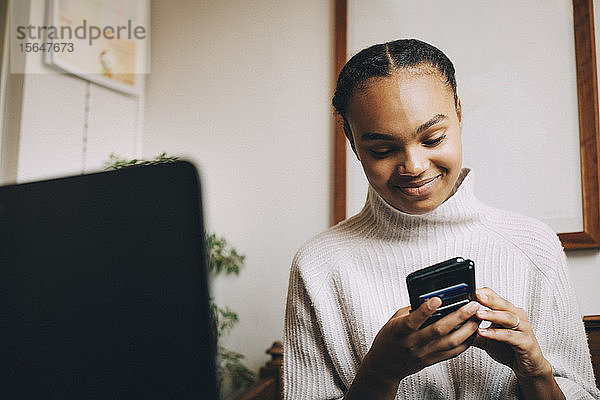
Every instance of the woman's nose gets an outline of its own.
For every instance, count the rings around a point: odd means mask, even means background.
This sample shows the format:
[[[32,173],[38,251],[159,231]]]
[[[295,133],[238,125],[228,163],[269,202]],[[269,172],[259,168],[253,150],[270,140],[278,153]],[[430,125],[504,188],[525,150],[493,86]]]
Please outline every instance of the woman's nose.
[[[403,155],[402,159],[399,163],[397,168],[399,174],[404,175],[414,175],[416,176],[427,170],[429,164],[429,160],[422,150],[422,149],[411,148],[406,150]]]

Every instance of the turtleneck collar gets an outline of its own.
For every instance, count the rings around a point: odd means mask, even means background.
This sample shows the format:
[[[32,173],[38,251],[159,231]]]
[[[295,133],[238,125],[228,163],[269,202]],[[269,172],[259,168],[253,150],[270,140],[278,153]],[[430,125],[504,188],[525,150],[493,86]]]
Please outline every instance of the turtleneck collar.
[[[458,224],[469,221],[477,217],[482,205],[476,198],[473,191],[474,179],[473,172],[467,168],[463,168],[452,191],[452,195],[443,203],[432,211],[422,214],[408,214],[395,208],[388,203],[369,185],[366,204],[362,212],[367,212],[377,225],[377,234],[397,236],[403,231],[409,230],[412,235],[418,235],[420,229],[430,230],[437,225],[442,226],[449,224]]]

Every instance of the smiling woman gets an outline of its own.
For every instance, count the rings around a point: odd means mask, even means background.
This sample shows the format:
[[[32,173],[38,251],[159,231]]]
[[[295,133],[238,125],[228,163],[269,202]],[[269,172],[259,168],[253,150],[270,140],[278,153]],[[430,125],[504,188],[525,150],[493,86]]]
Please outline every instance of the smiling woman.
[[[462,166],[462,108],[456,92],[453,63],[438,49],[414,38],[374,45],[353,56],[340,72],[333,104],[342,119],[346,136],[370,183],[366,204],[359,213],[310,240],[298,252],[292,263],[286,313],[284,347],[284,398],[289,399],[364,399],[437,398],[526,399],[600,398],[600,392],[595,386],[587,343],[561,244],[551,229],[537,220],[482,204],[473,193],[474,173]],[[477,278],[477,299],[426,327],[421,325],[443,304],[437,296],[428,300],[410,314],[408,310],[409,297],[403,283],[411,272],[456,256],[474,260]]]
[[[455,103],[451,92],[439,76],[410,70],[396,72],[387,79],[375,78],[362,90],[354,95],[350,101],[346,117],[354,145],[355,152],[361,163],[370,184],[391,205],[409,214],[420,214],[433,210],[449,197],[460,172],[462,157],[460,131],[462,120],[460,102]]]

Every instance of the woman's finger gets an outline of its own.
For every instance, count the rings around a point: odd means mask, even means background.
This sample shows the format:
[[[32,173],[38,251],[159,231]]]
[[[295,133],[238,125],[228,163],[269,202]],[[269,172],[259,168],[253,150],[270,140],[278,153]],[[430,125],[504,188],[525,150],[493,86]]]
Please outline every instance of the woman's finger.
[[[515,312],[516,308],[512,303],[503,298],[494,291],[488,287],[484,287],[476,290],[476,295],[479,302],[483,305],[491,309],[495,310],[499,310],[510,311]]]
[[[409,314],[410,310],[410,306],[406,306],[397,310],[391,318],[391,319],[401,317]]]
[[[445,360],[453,358],[457,356],[466,350],[470,347],[470,343],[463,343],[449,350],[440,352],[432,353],[426,358],[426,363],[429,365]]]
[[[464,344],[470,345],[475,338],[474,333],[477,332],[479,323],[476,319],[471,319],[449,334],[430,344],[431,347],[435,347],[436,351],[443,351],[441,352],[449,351]]]
[[[524,323],[518,315],[511,312],[506,311],[486,310],[479,310],[477,313],[477,317],[482,320],[489,321],[497,326],[505,328],[514,330],[523,328]]]
[[[506,329],[500,328],[478,328],[478,334],[487,339],[495,340],[501,342],[508,344],[515,347],[522,347],[526,338],[526,334],[517,330]]]
[[[478,334],[479,335],[476,335],[473,341],[472,345],[479,348],[483,350],[486,350],[488,341],[488,339]],[[479,333],[479,328],[478,331]]]
[[[423,329],[420,341],[423,343],[427,343],[445,336],[456,330],[459,325],[463,324],[475,315],[480,306],[477,302],[471,302],[437,321],[433,324]]]
[[[421,326],[435,311],[442,303],[441,299],[437,297],[433,297],[419,306],[419,307],[411,313],[400,320],[402,325],[401,328],[402,329],[409,332],[418,330]]]

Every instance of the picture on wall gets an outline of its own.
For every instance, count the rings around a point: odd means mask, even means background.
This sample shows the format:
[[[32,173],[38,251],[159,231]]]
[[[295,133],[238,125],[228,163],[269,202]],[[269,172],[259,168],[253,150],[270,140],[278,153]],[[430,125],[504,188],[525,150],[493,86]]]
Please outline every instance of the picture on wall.
[[[143,74],[147,72],[147,56],[149,37],[148,15],[149,11],[149,0],[47,0],[47,24],[46,39],[43,43],[46,63],[72,74],[119,91],[131,94],[139,94],[142,87]]]

